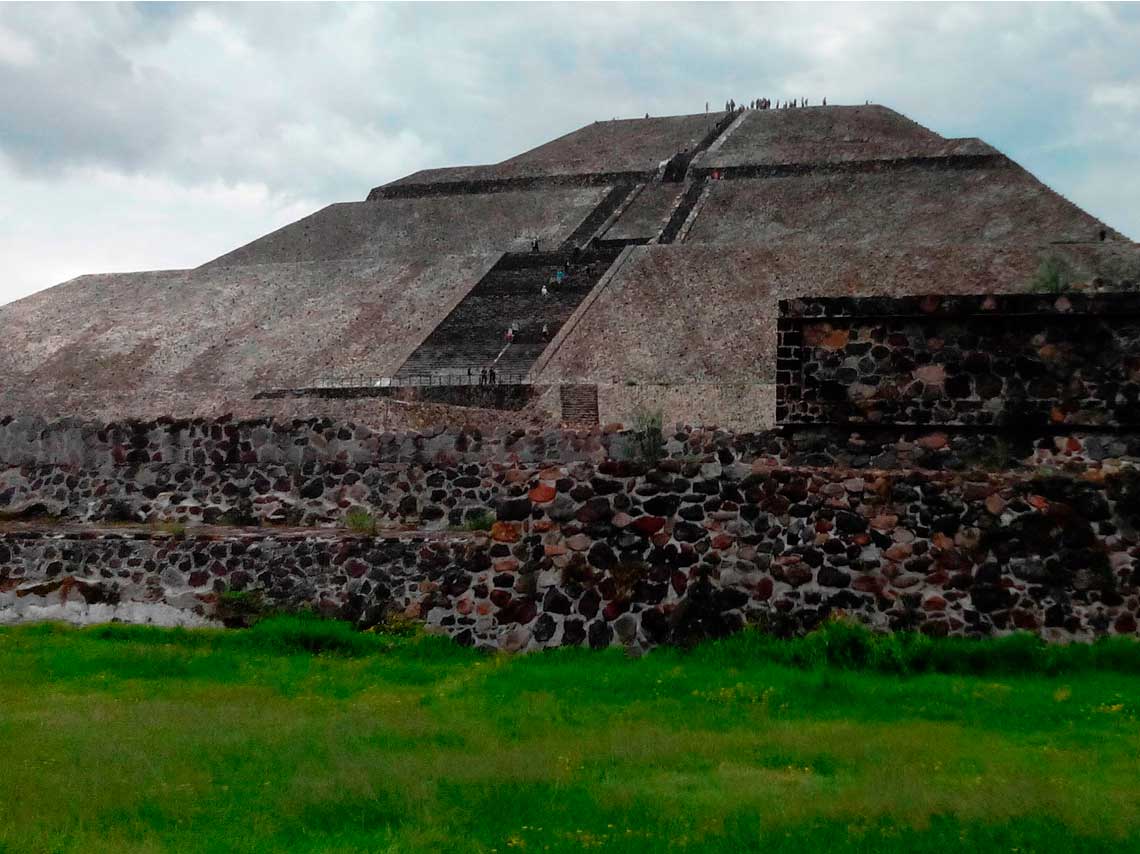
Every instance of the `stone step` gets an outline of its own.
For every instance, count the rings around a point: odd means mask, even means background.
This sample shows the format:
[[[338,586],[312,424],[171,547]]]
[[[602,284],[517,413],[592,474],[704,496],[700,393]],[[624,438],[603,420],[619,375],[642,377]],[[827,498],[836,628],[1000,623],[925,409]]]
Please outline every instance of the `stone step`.
[[[562,385],[560,389],[560,396],[562,421],[566,423],[586,425],[596,425],[599,420],[597,385]]]

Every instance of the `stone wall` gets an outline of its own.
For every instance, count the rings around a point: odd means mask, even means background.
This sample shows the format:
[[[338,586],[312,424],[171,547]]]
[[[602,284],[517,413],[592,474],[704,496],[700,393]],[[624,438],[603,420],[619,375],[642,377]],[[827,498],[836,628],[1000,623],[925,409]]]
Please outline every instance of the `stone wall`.
[[[635,433],[614,429],[514,432],[491,435],[462,431],[397,434],[378,433],[346,422],[156,422],[105,425],[8,419],[0,422],[0,519],[43,516],[90,523],[175,521],[190,524],[341,526],[351,508],[366,508],[384,529],[443,530],[462,526],[524,492],[522,485],[543,466],[637,460],[645,453]],[[1078,470],[1140,460],[1140,433],[1068,434],[1035,439],[921,430],[865,429],[855,432],[825,426],[785,431],[740,433],[679,427],[663,436],[657,452],[671,460],[844,468],[858,467],[966,471],[1052,467]]]
[[[1045,296],[1021,294],[1007,296],[808,299],[780,302],[777,414],[780,423],[862,423],[904,425],[951,425],[1039,433],[1050,428],[1135,428],[1140,425],[1140,294]]]
[[[632,462],[577,463],[532,469],[500,507],[490,533],[375,538],[315,532],[239,531],[181,538],[153,532],[9,531],[0,536],[0,613],[6,621],[53,614],[77,619],[142,604],[168,622],[171,609],[198,621],[216,618],[225,591],[258,591],[270,605],[307,606],[369,624],[396,610],[467,643],[515,649],[579,644],[647,646],[721,635],[751,622],[781,633],[799,633],[840,611],[879,629],[916,629],[935,635],[988,635],[1026,628],[1052,639],[1086,639],[1106,633],[1135,634],[1140,603],[1140,474],[1133,468],[1088,471],[1082,476],[792,468],[714,459],[704,462],[665,461],[651,469]]]
[[[476,549],[467,535],[436,537],[412,534],[390,538],[297,531],[290,532],[234,531],[184,537],[153,531],[14,531],[0,535],[0,623],[37,619],[68,619],[75,622],[98,622],[113,619],[197,626],[222,621],[237,608],[224,600],[227,593],[244,592],[271,607],[288,609],[309,608],[329,616],[371,625],[393,609],[402,610],[429,588],[429,579],[441,577],[445,569],[479,565],[486,557],[485,541]]]

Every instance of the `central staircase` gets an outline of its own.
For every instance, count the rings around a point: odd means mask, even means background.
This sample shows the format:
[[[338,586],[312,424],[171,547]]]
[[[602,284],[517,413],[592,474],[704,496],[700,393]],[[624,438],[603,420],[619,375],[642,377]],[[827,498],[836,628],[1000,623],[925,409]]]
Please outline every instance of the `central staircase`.
[[[395,375],[398,380],[430,382],[479,375],[482,369],[494,369],[498,382],[520,382],[569,317],[606,272],[621,251],[620,247],[603,247],[593,251],[507,254],[491,269],[411,355]],[[567,273],[561,285],[554,284],[559,269]],[[508,343],[506,332],[513,325],[513,339]]]

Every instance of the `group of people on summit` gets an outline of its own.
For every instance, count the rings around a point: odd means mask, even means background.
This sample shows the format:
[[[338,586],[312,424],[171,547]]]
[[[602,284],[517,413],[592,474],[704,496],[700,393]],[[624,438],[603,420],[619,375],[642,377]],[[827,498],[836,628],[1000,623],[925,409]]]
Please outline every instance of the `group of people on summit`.
[[[803,107],[810,106],[807,98],[794,99],[782,102],[778,100],[774,104],[769,98],[759,98],[751,101],[746,105],[738,105],[732,98],[725,102],[725,112],[734,112],[747,109],[781,109]],[[822,100],[822,106],[827,106],[827,100],[825,96]]]

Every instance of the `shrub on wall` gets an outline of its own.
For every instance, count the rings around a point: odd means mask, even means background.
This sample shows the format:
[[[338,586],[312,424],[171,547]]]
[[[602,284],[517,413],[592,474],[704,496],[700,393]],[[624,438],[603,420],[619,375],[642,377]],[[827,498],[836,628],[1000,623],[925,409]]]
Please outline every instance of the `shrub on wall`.
[[[353,507],[345,514],[345,525],[351,530],[357,533],[374,536],[377,532],[377,522],[373,514],[363,507]]]
[[[1030,283],[1030,290],[1037,293],[1060,294],[1067,292],[1072,289],[1074,277],[1072,269],[1066,262],[1052,255],[1041,262]]]
[[[636,456],[640,461],[648,465],[655,464],[662,456],[664,452],[663,423],[663,413],[660,408],[651,410],[639,406],[634,412],[631,420],[633,425],[633,449]]]
[[[463,530],[470,531],[490,531],[495,521],[495,515],[489,511],[477,511],[479,512],[469,513],[464,521]]]

